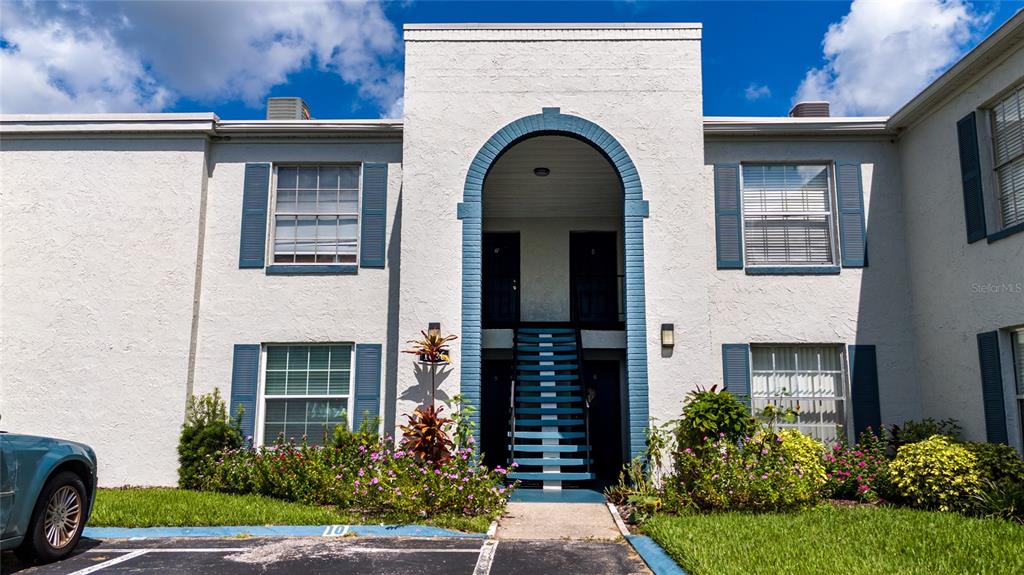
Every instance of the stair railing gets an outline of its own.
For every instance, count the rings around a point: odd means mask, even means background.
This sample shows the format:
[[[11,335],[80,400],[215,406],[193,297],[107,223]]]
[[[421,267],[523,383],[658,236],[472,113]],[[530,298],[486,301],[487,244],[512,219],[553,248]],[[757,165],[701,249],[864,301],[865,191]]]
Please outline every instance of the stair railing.
[[[510,426],[509,447],[509,458],[506,466],[511,470],[514,460],[516,424],[515,397],[518,374],[518,329],[513,329],[513,350],[512,373],[512,379],[510,387],[509,422]]]
[[[586,473],[591,472],[591,463],[593,448],[590,441],[590,409],[591,399],[587,390],[587,380],[585,379],[582,340],[582,330],[577,326],[575,329],[575,336],[577,363],[577,371],[579,378],[580,390],[584,400],[585,445],[588,447],[584,454],[584,459],[586,463]]]

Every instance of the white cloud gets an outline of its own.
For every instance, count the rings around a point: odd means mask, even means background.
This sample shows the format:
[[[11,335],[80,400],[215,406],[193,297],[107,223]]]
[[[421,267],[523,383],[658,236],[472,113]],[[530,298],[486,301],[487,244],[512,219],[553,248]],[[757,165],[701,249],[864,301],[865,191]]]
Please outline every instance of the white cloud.
[[[967,46],[988,22],[990,15],[977,13],[961,0],[891,0],[883,1],[853,0],[849,13],[839,22],[830,25],[823,42],[823,51],[827,63],[822,67],[809,70],[792,101],[830,100],[833,115],[882,115],[892,113],[938,76],[961,55]]]
[[[4,52],[4,90],[0,104],[3,112],[120,111],[159,109],[168,105],[175,96],[211,103],[227,100],[240,100],[257,108],[272,87],[286,82],[290,74],[311,67],[340,76],[342,80],[357,87],[360,97],[387,112],[400,111],[403,77],[395,62],[401,49],[398,31],[377,3],[285,2],[162,2],[7,4],[0,34],[10,46]],[[49,48],[56,34],[58,30],[68,53],[99,54],[105,57],[83,59],[85,65],[72,71],[71,63],[58,60]],[[7,75],[12,70],[26,80],[8,89]],[[77,76],[79,85],[62,79]]]
[[[752,82],[745,90],[745,97],[747,100],[752,102],[764,98],[771,96],[771,89],[766,85],[760,85]]]

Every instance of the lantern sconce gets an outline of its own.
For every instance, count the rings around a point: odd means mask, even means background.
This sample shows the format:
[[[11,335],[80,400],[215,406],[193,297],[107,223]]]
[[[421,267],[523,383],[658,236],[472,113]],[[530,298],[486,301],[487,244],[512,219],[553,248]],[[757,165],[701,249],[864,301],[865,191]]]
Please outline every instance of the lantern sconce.
[[[439,336],[441,330],[441,326],[440,322],[428,322],[428,335]]]
[[[661,324],[661,344],[663,348],[671,348],[675,346],[674,337],[674,324],[668,323]]]

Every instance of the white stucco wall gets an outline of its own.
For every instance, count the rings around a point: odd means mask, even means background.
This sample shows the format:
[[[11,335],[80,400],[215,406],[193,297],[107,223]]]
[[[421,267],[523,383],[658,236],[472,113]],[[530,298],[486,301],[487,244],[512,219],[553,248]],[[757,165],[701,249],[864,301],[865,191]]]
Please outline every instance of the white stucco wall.
[[[0,188],[2,192],[2,264],[0,268],[0,310],[2,341],[0,364],[0,427],[11,432],[49,435],[88,443],[98,453],[100,485],[163,484],[175,481],[177,465],[176,444],[184,411],[205,137],[186,139],[130,139],[106,138],[43,140],[5,138],[0,156]]]
[[[897,147],[887,139],[868,140],[804,137],[798,140],[757,140],[737,138],[713,138],[705,143],[705,156],[709,171],[715,163],[770,162],[815,162],[852,161],[861,163],[868,242],[868,268],[842,269],[840,275],[748,275],[742,270],[701,270],[709,301],[710,350],[713,367],[702,382],[703,374],[692,374],[695,383],[707,386],[721,381],[721,343],[803,343],[876,345],[882,423],[898,423],[920,416],[919,392],[916,384],[907,256],[904,246],[901,189],[901,174]],[[707,225],[714,229],[714,213],[707,213]],[[713,234],[706,248],[714,255]]]
[[[576,231],[604,231],[617,232],[617,273],[623,273],[622,239],[622,217],[559,218],[506,218],[494,217],[484,219],[484,232],[516,231],[520,233],[520,314],[523,321],[549,322],[554,321],[563,322],[570,321],[570,233]]]
[[[921,383],[924,415],[939,418],[953,417],[961,420],[967,438],[978,440],[986,439],[976,334],[1024,324],[1024,238],[1023,233],[989,244],[984,240],[971,244],[967,243],[957,137],[956,122],[972,110],[985,107],[998,94],[1020,81],[1024,67],[1024,50],[1019,49],[999,60],[976,80],[903,133],[899,140],[903,174],[908,251],[911,264],[913,315],[918,352],[917,375]],[[995,206],[995,185],[986,161],[985,200],[990,212]],[[1005,381],[1011,382],[1008,342],[1004,336],[1001,345]],[[982,136],[983,162],[990,153],[987,140]],[[1020,433],[1010,428],[1011,439],[1019,444]],[[987,227],[990,233],[998,229],[992,216]]]
[[[381,343],[386,356],[397,353],[398,338],[389,340],[389,314],[397,312],[398,267],[394,259],[402,239],[396,214],[402,192],[401,145],[396,141],[377,143],[340,143],[336,141],[321,143],[214,143],[211,153],[212,170],[208,186],[207,221],[203,262],[200,311],[194,386],[195,393],[206,393],[218,386],[226,396],[230,392],[233,345],[239,344],[328,342]],[[385,269],[360,268],[355,275],[267,275],[264,269],[239,269],[238,261],[244,169],[246,162],[297,163],[383,162],[388,164],[387,230],[388,250]]]
[[[670,418],[686,390],[678,384],[681,372],[702,368],[683,355],[660,359],[659,322],[672,320],[697,325],[707,321],[706,301],[700,296],[692,296],[680,280],[690,271],[715,266],[711,255],[694,230],[703,230],[709,235],[710,183],[703,166],[699,27],[660,29],[654,24],[648,29],[406,30],[403,238],[403,281],[400,329],[402,338],[416,333],[431,321],[441,321],[444,331],[458,332],[461,328],[461,257],[443,257],[444,269],[414,263],[438,261],[436,254],[461,254],[461,222],[455,217],[469,164],[483,143],[506,124],[550,106],[596,123],[612,134],[629,153],[638,170],[652,213],[645,223],[649,376],[652,417]],[[399,389],[417,386],[410,360],[399,359]],[[441,386],[450,395],[459,391],[459,353],[455,353],[456,368]],[[682,345],[707,345],[707,334],[684,333]],[[398,413],[408,412],[415,406],[409,401],[399,401]]]

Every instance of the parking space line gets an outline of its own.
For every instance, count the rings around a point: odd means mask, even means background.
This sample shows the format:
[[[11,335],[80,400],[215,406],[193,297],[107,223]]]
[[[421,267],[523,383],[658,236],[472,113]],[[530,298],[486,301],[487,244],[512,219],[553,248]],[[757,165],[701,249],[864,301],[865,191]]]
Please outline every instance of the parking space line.
[[[246,547],[216,547],[212,548],[158,548],[144,549],[144,551],[151,553],[167,553],[188,552],[203,553],[226,552],[240,552],[252,549]],[[86,552],[95,553],[129,553],[140,550],[137,549],[118,548],[99,548],[87,550]]]
[[[479,552],[479,556],[474,570],[473,575],[489,575],[495,557],[498,540],[494,539],[487,539],[484,543]]]
[[[87,575],[95,572],[110,566],[128,561],[134,558],[148,553],[152,551],[151,549],[138,549],[121,556],[74,572],[68,575]],[[117,552],[112,550],[109,552]]]

